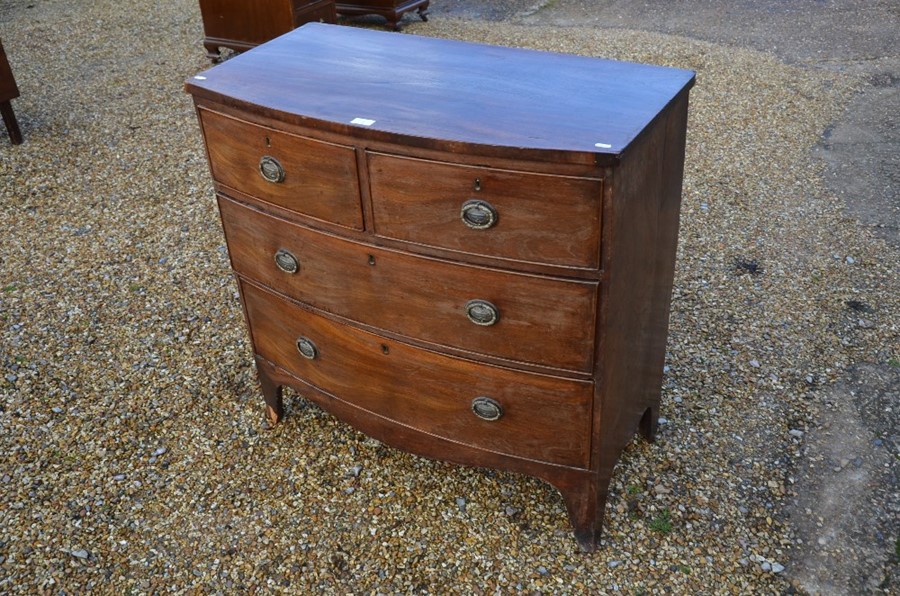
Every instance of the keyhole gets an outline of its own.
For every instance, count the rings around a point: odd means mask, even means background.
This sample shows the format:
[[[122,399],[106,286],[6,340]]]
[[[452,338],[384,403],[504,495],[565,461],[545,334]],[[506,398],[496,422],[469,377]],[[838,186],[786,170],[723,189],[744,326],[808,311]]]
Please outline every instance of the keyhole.
[[[381,350],[384,355],[388,355],[390,350],[389,351],[389,346],[385,344],[381,344]]]
[[[474,190],[477,191],[481,191],[481,182],[480,178],[476,178],[474,182]]]
[[[374,255],[368,255],[368,263],[370,266],[374,266],[376,262]]]
[[[269,137],[267,136],[266,135],[265,140],[266,147],[271,147],[271,142]]]

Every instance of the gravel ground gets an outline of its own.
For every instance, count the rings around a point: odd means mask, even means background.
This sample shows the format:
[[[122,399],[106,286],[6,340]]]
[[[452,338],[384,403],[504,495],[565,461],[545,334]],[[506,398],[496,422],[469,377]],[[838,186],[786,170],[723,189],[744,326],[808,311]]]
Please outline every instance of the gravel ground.
[[[692,95],[682,225],[659,440],[654,446],[636,439],[617,468],[606,523],[605,547],[590,556],[577,552],[561,499],[551,487],[528,477],[432,462],[383,447],[288,392],[286,424],[266,432],[245,329],[230,272],[198,127],[182,81],[206,66],[199,11],[193,0],[131,4],[105,0],[13,0],[0,6],[0,31],[24,97],[13,102],[27,142],[14,148],[0,135],[0,498],[0,593],[327,591],[341,593],[781,593],[793,589],[782,568],[801,545],[786,512],[808,432],[815,428],[829,385],[859,361],[900,364],[898,253],[844,216],[840,202],[828,194],[810,151],[859,83],[844,74],[801,70],[763,54],[668,36],[619,30],[532,27],[445,20],[408,24],[406,32],[690,67],[699,73]],[[875,447],[897,456],[896,437],[882,437]]]

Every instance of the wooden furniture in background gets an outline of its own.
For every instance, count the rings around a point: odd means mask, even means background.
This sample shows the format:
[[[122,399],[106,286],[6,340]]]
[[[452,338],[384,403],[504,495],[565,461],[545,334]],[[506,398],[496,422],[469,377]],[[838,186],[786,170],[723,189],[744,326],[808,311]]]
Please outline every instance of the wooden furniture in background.
[[[1,41],[0,43],[0,111],[12,144],[21,144],[23,140],[20,129],[11,104],[12,99],[19,97],[19,91]]]
[[[386,18],[388,26],[396,31],[400,29],[399,23],[405,13],[416,9],[418,14],[423,21],[427,21],[427,9],[431,0],[358,0],[354,2],[337,1],[336,8],[339,14],[351,16],[356,15],[376,14]]]
[[[656,431],[678,229],[690,71],[309,23],[253,52],[234,58],[188,81],[205,139],[230,257],[239,287],[270,422],[283,418],[281,387],[287,385],[372,437],[420,455],[535,475],[558,488],[565,500],[578,543],[586,550],[597,548],[610,478],[617,459],[638,428],[650,440]]]
[[[203,20],[205,37],[203,42],[209,58],[215,61],[220,58],[220,48],[224,47],[240,52],[247,50],[272,39],[308,22],[336,23],[335,0],[199,0]]]

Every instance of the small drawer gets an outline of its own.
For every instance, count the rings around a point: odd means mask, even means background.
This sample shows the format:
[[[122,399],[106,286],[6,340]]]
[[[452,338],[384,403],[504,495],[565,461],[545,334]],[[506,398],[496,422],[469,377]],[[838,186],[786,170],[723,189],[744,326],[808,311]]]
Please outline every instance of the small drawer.
[[[412,347],[330,320],[247,283],[242,283],[242,292],[256,353],[306,382],[336,397],[373,413],[427,433],[489,451],[556,464],[587,468],[589,461],[593,383],[517,371],[471,362]]]
[[[383,237],[470,254],[485,255],[519,261],[588,269],[598,269],[603,184],[601,179],[541,174],[459,165],[370,152],[367,156],[376,234]]]
[[[233,268],[239,273],[292,298],[346,318],[412,338],[465,351],[557,369],[591,372],[593,363],[594,326],[599,283],[509,272],[413,255],[368,245],[306,228],[219,196],[219,204]]]
[[[199,114],[206,140],[212,176],[220,183],[262,200],[320,220],[359,230],[363,230],[363,224],[355,152],[354,148],[313,140],[250,123],[201,108]]]

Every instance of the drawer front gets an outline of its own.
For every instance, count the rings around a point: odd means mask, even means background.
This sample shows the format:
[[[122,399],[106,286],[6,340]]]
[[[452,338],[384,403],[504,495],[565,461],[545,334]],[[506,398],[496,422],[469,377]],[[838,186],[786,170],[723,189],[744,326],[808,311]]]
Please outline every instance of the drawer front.
[[[472,254],[488,255],[514,260],[580,268],[596,269],[599,265],[600,209],[602,198],[602,180],[598,179],[528,173],[443,163],[370,152],[367,154],[376,234],[384,237]]]
[[[588,372],[592,369],[595,307],[598,283],[558,279],[494,270],[405,254],[342,239],[281,220],[220,196],[219,203],[234,270],[286,295],[329,312],[413,338],[483,354],[550,367]],[[496,322],[490,324],[491,307],[497,312]]]
[[[305,0],[294,0],[295,28],[308,22],[319,21],[317,22],[336,23],[336,12],[334,3],[327,0],[319,0],[315,1]]]
[[[200,108],[199,113],[207,144],[212,175],[220,183],[260,199],[317,219],[360,230],[363,225],[355,152],[352,147],[321,142],[249,123]]]
[[[593,383],[509,370],[462,360],[419,349],[327,319],[244,282],[242,290],[256,353],[309,383],[338,398],[405,425],[444,438],[491,451],[569,466],[588,467]],[[299,339],[306,355],[300,354]],[[476,406],[482,417],[473,412]]]

